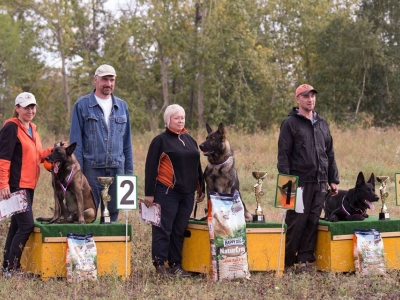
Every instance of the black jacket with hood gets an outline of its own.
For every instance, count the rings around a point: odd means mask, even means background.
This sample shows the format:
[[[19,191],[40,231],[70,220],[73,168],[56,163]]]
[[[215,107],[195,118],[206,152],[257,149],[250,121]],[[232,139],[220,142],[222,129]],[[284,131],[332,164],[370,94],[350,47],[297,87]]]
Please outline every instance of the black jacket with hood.
[[[278,163],[277,165],[279,173],[294,175],[299,176],[299,186],[304,186],[305,183],[323,183],[323,182],[339,184],[338,171],[334,155],[333,141],[328,124],[325,119],[314,112],[314,122],[299,113],[299,109],[296,107],[291,110],[286,119],[282,122],[280,132],[278,143]]]

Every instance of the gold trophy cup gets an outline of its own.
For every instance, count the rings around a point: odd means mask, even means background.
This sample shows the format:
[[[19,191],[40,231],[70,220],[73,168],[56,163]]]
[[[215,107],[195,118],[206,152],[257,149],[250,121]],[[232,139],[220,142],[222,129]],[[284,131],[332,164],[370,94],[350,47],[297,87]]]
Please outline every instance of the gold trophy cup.
[[[386,192],[386,187],[389,180],[389,176],[377,176],[376,178],[377,180],[381,185],[379,189],[380,189],[380,197],[382,202],[382,206],[381,211],[379,214],[379,220],[390,220],[390,216],[386,205],[385,203],[387,198],[389,194],[390,193]]]
[[[265,216],[263,215],[263,211],[260,204],[260,199],[264,194],[263,190],[262,192],[262,187],[263,181],[267,176],[267,172],[252,172],[253,177],[258,180],[257,181],[257,182],[254,186],[255,195],[257,207],[256,206],[255,214],[253,217],[253,222],[257,222],[261,223],[265,222]]]
[[[108,207],[108,203],[111,199],[111,197],[108,193],[109,188],[112,183],[113,183],[114,179],[113,177],[99,177],[97,178],[98,182],[105,188],[101,191],[101,197],[104,205],[104,209],[101,214],[100,223],[103,224],[111,224],[111,220],[109,211],[107,207]]]

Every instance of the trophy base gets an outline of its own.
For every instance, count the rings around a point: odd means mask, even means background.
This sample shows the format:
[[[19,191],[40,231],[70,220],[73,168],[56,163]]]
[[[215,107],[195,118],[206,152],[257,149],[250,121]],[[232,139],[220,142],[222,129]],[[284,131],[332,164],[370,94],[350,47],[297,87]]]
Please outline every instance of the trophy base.
[[[253,222],[256,223],[265,223],[265,216],[263,215],[253,215]]]
[[[385,212],[387,213],[379,213],[379,220],[390,220],[390,216],[389,213]]]
[[[111,221],[110,216],[101,216],[100,219],[100,224],[111,224]]]

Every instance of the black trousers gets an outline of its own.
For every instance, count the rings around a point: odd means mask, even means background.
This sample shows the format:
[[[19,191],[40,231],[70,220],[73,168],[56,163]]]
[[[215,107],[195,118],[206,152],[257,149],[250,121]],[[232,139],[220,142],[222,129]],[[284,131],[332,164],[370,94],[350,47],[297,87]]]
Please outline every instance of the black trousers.
[[[4,250],[3,269],[16,269],[20,268],[20,260],[22,255],[23,249],[34,227],[34,222],[32,208],[34,193],[34,189],[25,189],[27,194],[27,198],[29,207],[29,210],[25,212],[16,214],[11,217],[11,221],[6,240]],[[11,192],[15,192],[17,189],[10,189]]]
[[[157,182],[154,203],[159,203],[161,207],[161,223],[162,227],[152,226],[152,258],[154,266],[163,265],[167,260],[170,267],[176,265],[180,265],[182,261],[182,251],[184,235],[194,204],[194,193],[187,193],[183,194],[167,188],[166,186]]]
[[[288,210],[286,216],[287,232],[286,236],[285,259],[285,267],[289,267],[299,262],[315,262],[314,252],[317,239],[317,228],[319,219],[323,208],[325,196],[327,191],[327,183],[306,183],[303,190],[304,213],[297,213],[293,210]]]

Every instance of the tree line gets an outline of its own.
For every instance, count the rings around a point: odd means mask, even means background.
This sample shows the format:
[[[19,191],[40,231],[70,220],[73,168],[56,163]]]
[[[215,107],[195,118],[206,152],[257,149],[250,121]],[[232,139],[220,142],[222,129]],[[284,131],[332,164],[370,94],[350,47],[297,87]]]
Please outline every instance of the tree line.
[[[111,11],[105,10],[105,0],[0,0],[0,122],[12,115],[14,97],[20,92],[29,91],[36,95],[39,105],[38,117],[34,121],[56,136],[65,136],[69,129],[70,112],[77,98],[91,91],[93,74],[98,65],[105,63],[113,65],[117,72],[115,95],[127,101],[131,115],[133,132],[144,132],[162,127],[162,113],[167,105],[177,103],[185,107],[187,128],[203,128],[205,123],[232,125],[245,131],[266,130],[280,123],[295,103],[293,90],[301,83],[310,83],[318,90],[317,111],[329,120],[343,126],[358,124],[386,127],[400,124],[400,106],[395,104],[400,91],[400,7],[397,0],[255,0],[251,1],[241,0],[131,0]]]

